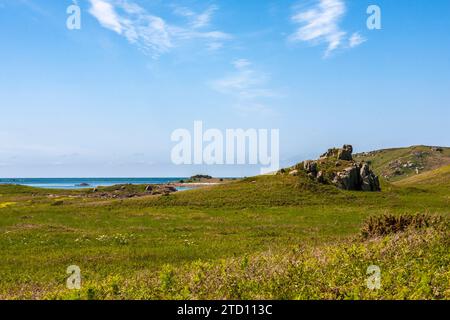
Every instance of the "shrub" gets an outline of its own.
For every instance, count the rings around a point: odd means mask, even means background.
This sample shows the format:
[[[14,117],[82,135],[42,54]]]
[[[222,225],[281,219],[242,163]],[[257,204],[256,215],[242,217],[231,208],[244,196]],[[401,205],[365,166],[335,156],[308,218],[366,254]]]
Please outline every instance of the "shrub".
[[[425,228],[442,224],[443,220],[441,216],[425,214],[418,214],[410,215],[406,214],[400,215],[385,214],[380,216],[373,216],[368,218],[364,223],[361,229],[361,234],[363,238],[369,238],[383,236],[404,231],[409,228],[418,229]]]

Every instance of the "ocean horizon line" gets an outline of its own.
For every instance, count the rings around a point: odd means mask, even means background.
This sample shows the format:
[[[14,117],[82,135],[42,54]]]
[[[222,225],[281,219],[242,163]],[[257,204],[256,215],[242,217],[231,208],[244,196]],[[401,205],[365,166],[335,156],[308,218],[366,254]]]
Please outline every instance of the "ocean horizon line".
[[[188,177],[141,177],[137,178],[129,177],[103,177],[99,178],[93,177],[86,177],[82,178],[0,178],[0,184],[9,185],[18,185],[41,188],[66,189],[74,189],[89,188],[104,187],[125,184],[139,185],[140,184],[161,184],[176,183],[181,181],[191,179]],[[218,177],[215,179],[238,179],[236,178],[232,178]]]
[[[101,176],[97,177],[93,176],[94,177],[0,177],[0,180],[4,180],[37,179],[179,179],[188,179],[192,177],[193,176],[142,176],[136,177],[130,176],[118,177],[110,176],[112,177]],[[211,176],[214,178],[222,178],[226,179],[237,178],[242,178],[245,176]]]

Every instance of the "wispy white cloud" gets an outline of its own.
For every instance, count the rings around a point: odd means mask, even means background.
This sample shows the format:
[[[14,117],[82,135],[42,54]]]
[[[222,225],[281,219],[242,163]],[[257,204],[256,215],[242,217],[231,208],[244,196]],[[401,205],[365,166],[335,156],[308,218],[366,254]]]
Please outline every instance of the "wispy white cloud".
[[[207,49],[210,51],[216,51],[222,48],[223,48],[224,45],[223,42],[211,42],[207,44]]]
[[[207,27],[210,23],[213,13],[218,9],[214,6],[210,7],[201,14],[197,14],[186,8],[179,8],[175,10],[176,14],[190,17],[190,21],[185,25],[179,26],[168,23],[164,18],[152,14],[131,0],[89,0],[91,4],[90,12],[99,22],[102,26],[115,32],[125,37],[129,42],[138,46],[141,50],[155,58],[180,44],[181,41],[192,40],[196,39],[205,42],[207,49],[215,48],[216,50],[223,45],[223,41],[231,39],[230,35],[224,32],[216,30],[199,30]]]
[[[367,41],[367,39],[362,36],[361,35],[360,33],[356,32],[354,33],[353,33],[349,40],[349,47],[352,48],[356,47],[363,43]]]
[[[235,66],[236,69],[243,69],[251,65],[250,61],[246,59],[237,59],[239,60],[235,60],[231,63]]]
[[[213,14],[218,10],[218,6],[211,6],[209,7],[204,11],[200,13],[197,13],[188,8],[179,6],[174,6],[174,13],[180,16],[187,17],[190,21],[190,25],[194,28],[196,29],[205,27],[210,25],[210,23],[212,19]]]
[[[354,48],[366,40],[358,33],[354,33],[349,40],[346,33],[340,26],[341,21],[345,15],[347,10],[343,0],[317,0],[315,5],[311,6],[296,6],[295,13],[291,18],[293,22],[299,26],[297,30],[289,38],[292,42],[302,41],[312,43],[313,45],[326,44],[327,48],[325,52],[325,57],[327,57],[335,50],[341,48]]]
[[[194,21],[192,22],[192,26],[195,28],[201,28],[205,27],[209,25],[211,20],[214,13],[218,8],[215,6],[211,6],[205,11],[200,14],[196,15]]]
[[[248,115],[256,113],[273,114],[272,109],[264,103],[264,99],[276,97],[277,93],[267,87],[270,77],[266,74],[258,71],[253,68],[251,62],[245,58],[232,61],[235,70],[223,78],[211,82],[213,89],[223,94],[231,96],[235,101],[234,107],[241,113]]]
[[[106,28],[110,29],[120,34],[121,34],[123,30],[122,23],[113,6],[109,3],[105,1],[101,0],[90,0],[91,4],[91,7],[89,11],[94,17],[96,17],[100,24]]]

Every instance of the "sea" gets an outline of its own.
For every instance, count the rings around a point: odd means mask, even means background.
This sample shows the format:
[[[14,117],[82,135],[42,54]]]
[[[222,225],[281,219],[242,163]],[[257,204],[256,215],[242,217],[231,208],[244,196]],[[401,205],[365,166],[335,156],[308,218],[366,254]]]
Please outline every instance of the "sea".
[[[177,182],[187,178],[177,177],[172,177],[170,178],[0,178],[0,184],[11,184],[28,186],[41,188],[54,189],[73,189],[94,188],[100,186],[110,186],[120,184],[164,184],[172,182]],[[177,188],[180,190],[189,189],[184,187]]]

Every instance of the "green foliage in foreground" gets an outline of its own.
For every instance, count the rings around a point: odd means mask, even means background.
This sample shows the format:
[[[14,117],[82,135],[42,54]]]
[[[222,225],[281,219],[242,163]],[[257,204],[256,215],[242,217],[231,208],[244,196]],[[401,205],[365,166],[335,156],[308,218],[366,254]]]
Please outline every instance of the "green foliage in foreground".
[[[450,243],[448,226],[439,225],[420,228],[412,227],[403,232],[391,234],[385,237],[367,240],[353,239],[337,245],[314,248],[304,246],[281,252],[269,252],[238,258],[210,262],[198,261],[178,267],[166,264],[159,273],[139,273],[127,278],[119,275],[112,275],[101,281],[84,283],[82,290],[53,292],[44,297],[50,299],[450,299],[450,254],[448,250]],[[367,286],[367,267],[376,264],[381,270],[381,289],[371,291]]]

